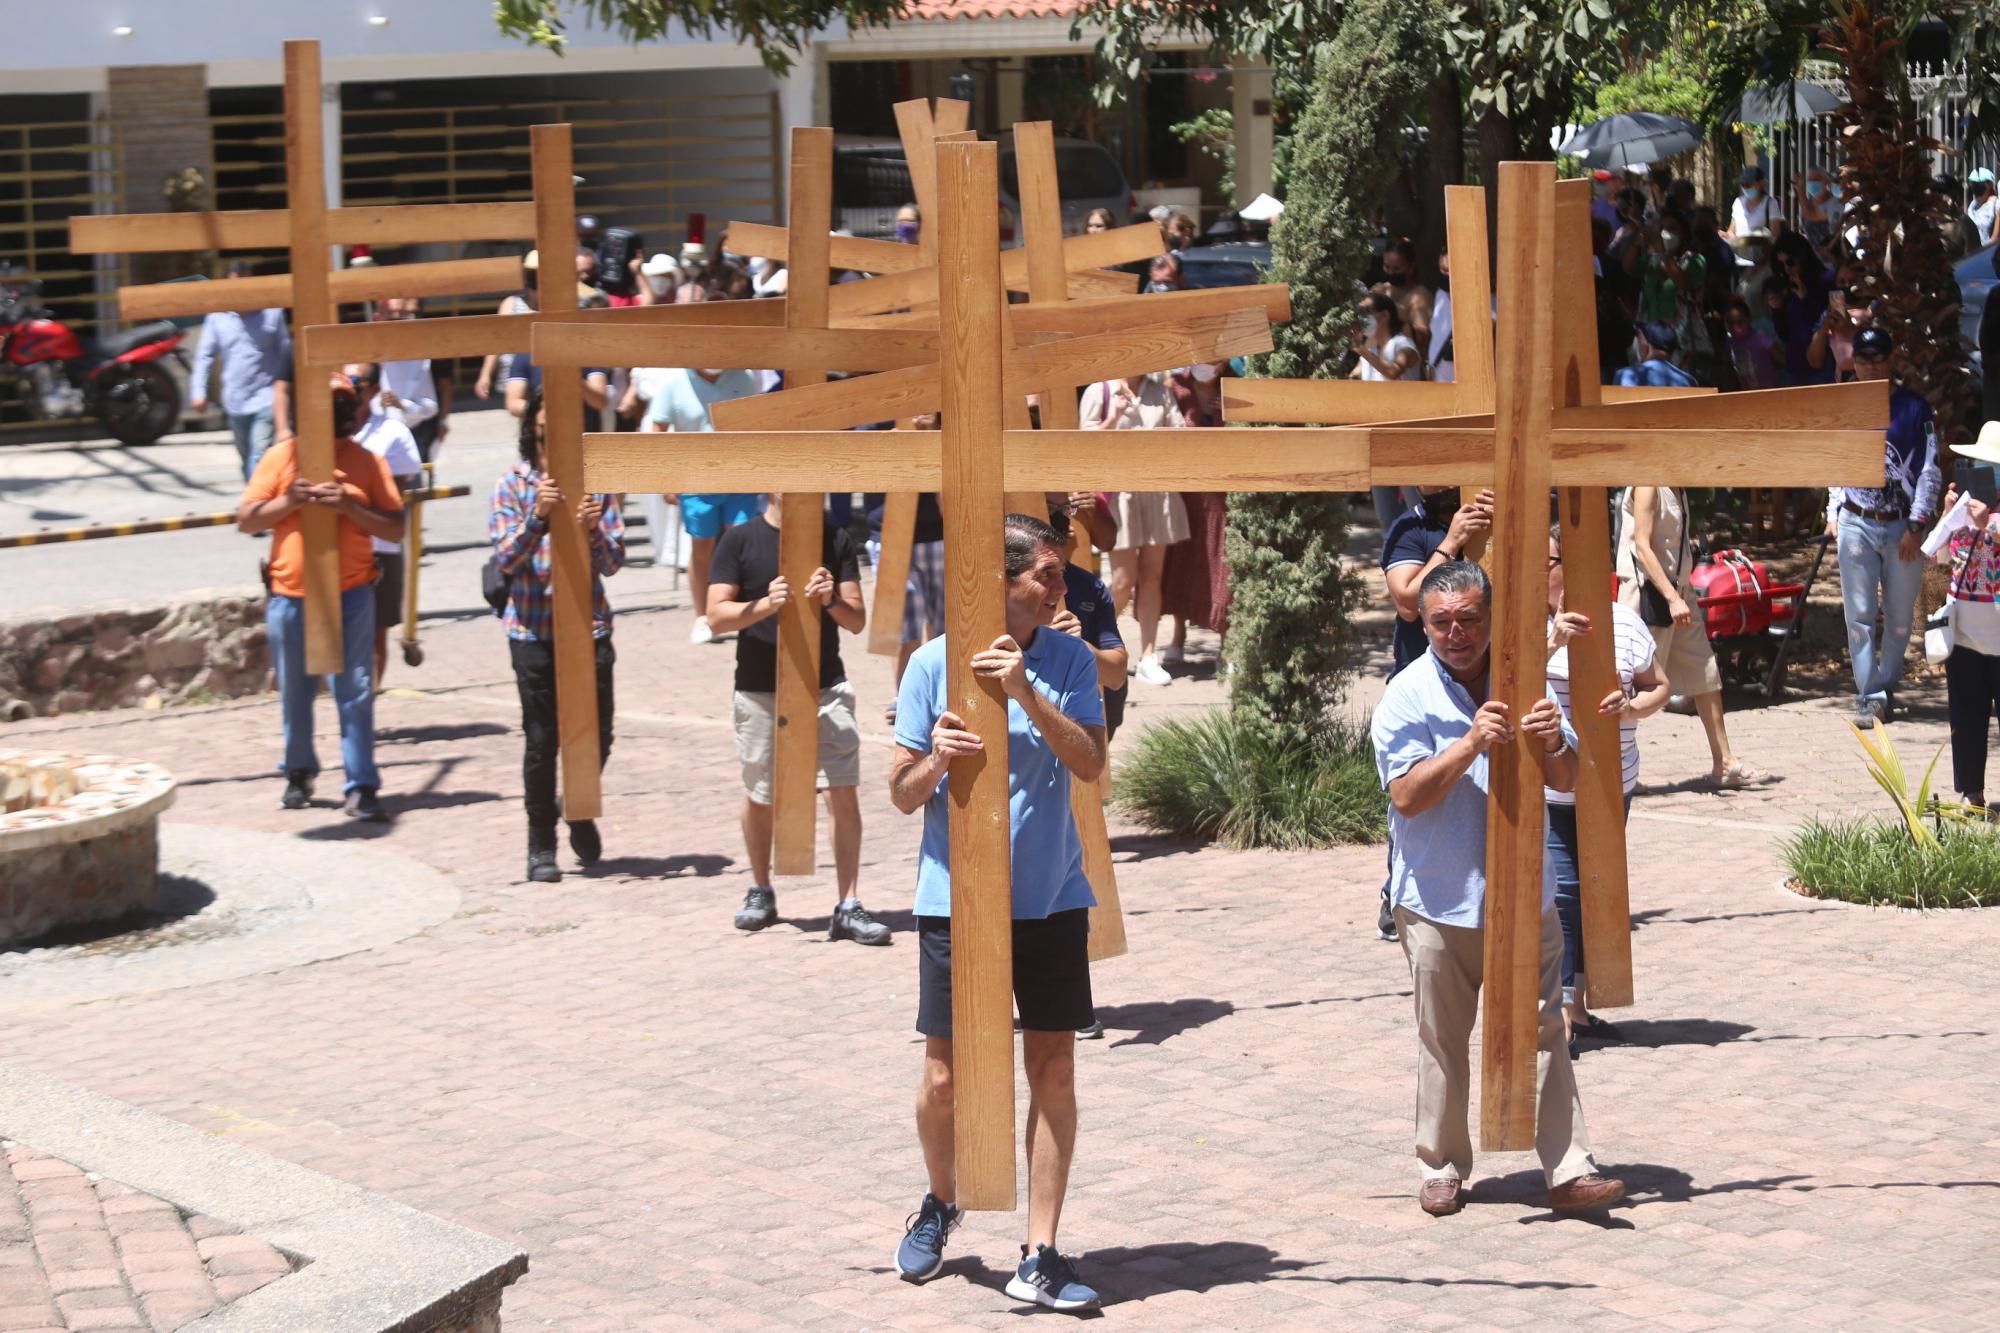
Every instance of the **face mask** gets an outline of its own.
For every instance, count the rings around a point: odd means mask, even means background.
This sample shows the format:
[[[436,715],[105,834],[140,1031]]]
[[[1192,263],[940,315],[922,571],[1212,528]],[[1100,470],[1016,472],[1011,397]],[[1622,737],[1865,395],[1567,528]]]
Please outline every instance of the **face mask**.
[[[647,275],[647,281],[651,291],[657,296],[665,296],[671,288],[671,279],[664,275]]]
[[[1146,289],[1147,293],[1162,293],[1179,290],[1173,283],[1154,280],[1148,282]]]
[[[920,224],[915,221],[904,221],[900,220],[895,223],[895,238],[899,243],[910,244],[916,244],[919,238]]]
[[[1401,272],[1388,273],[1385,275],[1388,283],[1393,286],[1400,287],[1407,285],[1411,279],[1411,275],[1407,271]]]
[[[1661,237],[1662,246],[1666,252],[1672,253],[1677,250],[1680,240],[1679,234],[1671,232],[1662,232]]]
[[[1821,198],[1827,193],[1827,188],[1822,182],[1814,181],[1808,181],[1804,187],[1808,198],[1816,200]]]
[[[1448,273],[1440,276],[1437,286],[1437,290],[1442,293],[1449,293],[1451,289],[1451,280]]]
[[[1368,336],[1373,337],[1379,333],[1380,327],[1380,321],[1379,316],[1371,315],[1366,318],[1365,326]]]
[[[1741,195],[1747,201],[1754,201],[1762,195],[1763,191],[1761,186],[1750,185],[1742,188]]]
[[[1218,376],[1218,368],[1212,363],[1198,363],[1190,368],[1191,377],[1198,383],[1206,383],[1214,381]]]
[[[1828,187],[1828,193],[1835,199],[1839,199],[1843,197],[1844,193],[1843,189],[1839,184],[1835,183]]]
[[[349,437],[365,421],[366,413],[358,398],[352,394],[343,392],[333,395],[333,420],[334,432],[337,437]]]
[[[750,267],[750,271],[754,277],[761,278],[768,276],[775,266],[775,261],[764,256],[753,260]]]
[[[1458,497],[1455,492],[1448,490],[1436,494],[1425,496],[1423,500],[1423,506],[1428,517],[1435,523],[1448,523],[1460,506]]]

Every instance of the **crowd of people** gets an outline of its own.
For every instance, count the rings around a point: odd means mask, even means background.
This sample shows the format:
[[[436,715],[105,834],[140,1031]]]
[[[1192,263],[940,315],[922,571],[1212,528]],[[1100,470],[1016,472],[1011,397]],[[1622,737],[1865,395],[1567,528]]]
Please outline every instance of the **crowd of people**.
[[[1385,588],[1394,617],[1387,685],[1370,725],[1391,828],[1378,931],[1402,945],[1413,981],[1418,1044],[1417,1204],[1434,1217],[1458,1211],[1471,1167],[1469,1041],[1483,969],[1484,838],[1489,762],[1501,746],[1538,746],[1548,811],[1541,939],[1537,1148],[1555,1209],[1601,1209],[1624,1193],[1593,1159],[1572,1067],[1579,1037],[1617,1040],[1616,1029],[1591,1013],[1579,898],[1575,710],[1618,719],[1626,811],[1639,781],[1638,723],[1684,695],[1702,721],[1718,790],[1767,779],[1734,754],[1723,715],[1721,681],[1694,585],[1691,501],[1672,487],[1632,487],[1618,495],[1612,618],[1596,625],[1566,605],[1562,530],[1548,533],[1548,697],[1518,712],[1489,696],[1492,585],[1475,560],[1493,529],[1493,495],[1431,486],[1374,490]],[[948,766],[985,743],[952,708],[944,680],[955,654],[1007,696],[1015,987],[1030,1095],[1028,1235],[1009,1294],[1062,1310],[1090,1309],[1098,1299],[1055,1244],[1077,1134],[1074,1039],[1098,1034],[1087,955],[1091,892],[1069,799],[1072,782],[1097,783],[1132,681],[1170,685],[1191,624],[1226,633],[1229,596],[1223,496],[1209,493],[1050,492],[1042,513],[1009,515],[1005,525],[1006,633],[989,644],[951,644],[944,633],[944,516],[935,495],[919,496],[903,603],[889,791],[898,812],[924,815],[916,890],[917,1029],[925,1041],[915,1117],[928,1185],[895,1259],[909,1281],[935,1276],[960,1215],[954,1177]],[[283,717],[284,806],[304,808],[319,774],[304,648],[304,513],[331,509],[337,525],[345,660],[329,680],[340,718],[345,811],[358,819],[382,819],[372,711],[398,606],[403,500],[449,431],[450,386],[425,362],[348,365],[332,378],[335,480],[304,482],[290,419],[290,344],[281,311],[212,317],[197,383],[220,367],[223,406],[247,476],[238,526],[272,536],[267,614]],[[1656,170],[1626,183],[1599,172],[1598,301],[1610,375],[1622,383],[1740,388],[1893,376],[1895,348],[1859,294],[1831,286],[1824,251],[1843,222],[1836,193],[1807,176],[1790,224],[1749,170],[1725,230],[1685,183]],[[886,497],[828,497],[820,562],[797,588],[779,565],[784,509],[771,494],[688,494],[647,499],[651,559],[672,562],[670,505],[687,539],[694,643],[735,642],[731,724],[743,790],[740,819],[751,882],[731,924],[752,933],[780,920],[771,874],[779,614],[799,598],[820,607],[816,786],[831,813],[836,889],[828,937],[880,947],[892,932],[861,903],[860,727],[841,643],[867,628],[860,564],[880,559]],[[1951,562],[1947,663],[1956,789],[1983,807],[1987,729],[2000,703],[2000,505],[1990,483],[1947,485],[1929,407],[1896,385],[1881,488],[1830,492],[1827,535],[1837,541],[1859,721],[1887,720],[1894,708],[1924,557]],[[488,359],[472,392],[501,394],[518,421],[519,456],[490,494],[491,596],[500,612],[521,705],[528,880],[560,881],[559,829],[584,867],[605,854],[595,822],[565,819],[559,796],[551,534],[577,523],[590,551],[600,763],[614,743],[614,620],[604,583],[628,562],[625,497],[564,494],[548,472],[541,372],[525,354]],[[1395,240],[1359,303],[1354,375],[1363,379],[1452,379],[1452,319],[1447,255],[1426,285],[1415,247]],[[671,367],[581,372],[586,405],[631,430],[707,432],[714,405],[782,388],[783,376],[753,369]],[[586,237],[574,262],[584,305],[754,299],[786,291],[783,265],[689,251],[631,257],[610,274]],[[1220,425],[1221,381],[1242,367],[1212,362],[1084,386],[1076,404],[1084,429],[1145,430]],[[1585,634],[1610,640],[1618,685],[1601,699],[1571,698],[1569,647]],[[1177,290],[1192,229],[1168,221],[1169,249],[1145,266],[1144,291]],[[538,254],[502,311],[533,310]],[[2000,422],[1960,455],[2000,464]],[[897,214],[897,239],[914,243],[922,220],[911,205]],[[414,318],[415,301],[382,301],[374,318]],[[1118,626],[1129,611],[1140,639],[1133,655]],[[1108,556],[1109,585],[1095,575],[1093,549]],[[1992,180],[1978,194],[1992,228]]]

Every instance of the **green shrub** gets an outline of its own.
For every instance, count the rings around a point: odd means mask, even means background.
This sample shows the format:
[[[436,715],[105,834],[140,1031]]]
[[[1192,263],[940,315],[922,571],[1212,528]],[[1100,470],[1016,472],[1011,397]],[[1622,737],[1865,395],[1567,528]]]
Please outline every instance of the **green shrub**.
[[[1924,908],[2000,906],[2000,834],[1985,825],[1943,823],[1935,831],[1935,845],[1918,844],[1903,826],[1876,819],[1825,823],[1816,819],[1782,843],[1781,855],[1790,875],[1812,896],[1865,904]]]
[[[1116,796],[1122,807],[1145,826],[1240,848],[1304,849],[1381,841],[1386,835],[1386,803],[1378,781],[1371,744],[1365,732],[1354,724],[1335,723],[1317,746],[1274,743],[1263,729],[1245,725],[1229,711],[1215,710],[1187,719],[1172,719],[1149,727],[1140,737],[1134,756],[1119,769]]]

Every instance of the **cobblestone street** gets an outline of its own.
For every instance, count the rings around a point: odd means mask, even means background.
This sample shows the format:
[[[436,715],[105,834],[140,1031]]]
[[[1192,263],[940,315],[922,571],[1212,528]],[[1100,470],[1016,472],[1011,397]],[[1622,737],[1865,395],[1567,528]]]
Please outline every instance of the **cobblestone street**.
[[[864,899],[899,931],[894,947],[870,951],[824,940],[833,891],[826,830],[819,879],[779,882],[780,926],[746,937],[728,924],[746,886],[728,708],[731,650],[689,645],[684,594],[661,594],[618,621],[618,742],[605,776],[607,861],[554,887],[525,885],[517,703],[498,624],[474,617],[427,626],[425,665],[394,668],[378,713],[389,825],[346,823],[327,796],[304,815],[280,811],[276,700],[34,721],[6,729],[6,743],[133,755],[165,764],[184,784],[168,824],[285,836],[296,880],[335,875],[352,841],[442,873],[461,898],[455,912],[394,942],[250,975],[234,960],[206,975],[197,938],[173,983],[51,1005],[66,959],[16,954],[0,977],[9,1058],[525,1246],[533,1266],[505,1300],[509,1328],[1009,1327],[1018,1309],[1000,1291],[1022,1235],[1022,1215],[976,1215],[953,1239],[944,1275],[921,1290],[897,1281],[890,1256],[924,1188],[911,1114],[919,1062],[910,915],[918,825],[887,803],[889,661],[849,649],[863,719]],[[1584,1050],[1578,1077],[1600,1163],[1631,1183],[1629,1200],[1596,1220],[1555,1218],[1528,1154],[1482,1160],[1464,1213],[1440,1222],[1418,1212],[1410,1138],[1417,1054],[1402,952],[1373,938],[1380,848],[1293,855],[1198,849],[1112,822],[1133,951],[1094,972],[1105,1040],[1078,1048],[1082,1128],[1063,1236],[1118,1324],[1148,1327],[1968,1327],[1989,1321],[2000,1290],[2000,1032],[1992,982],[2000,914],[1877,911],[1803,900],[1780,888],[1779,839],[1810,815],[1882,808],[1833,698],[1806,698],[1731,715],[1738,752],[1782,780],[1727,796],[1692,789],[1707,760],[1695,720],[1665,715],[1641,726],[1646,780],[1630,826],[1638,1005],[1612,1014],[1630,1043]],[[1136,695],[1117,753],[1156,719],[1220,701],[1209,638],[1198,637],[1190,677]],[[1939,688],[1895,732],[1919,766],[1946,734]],[[319,928],[336,937],[404,907],[350,900]],[[337,756],[330,705],[320,706],[322,756]]]

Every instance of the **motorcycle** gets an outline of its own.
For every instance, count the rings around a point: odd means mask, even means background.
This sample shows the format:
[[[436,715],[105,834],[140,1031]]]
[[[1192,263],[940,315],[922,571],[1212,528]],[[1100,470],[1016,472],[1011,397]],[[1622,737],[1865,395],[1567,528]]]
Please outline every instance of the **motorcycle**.
[[[181,416],[182,394],[176,379],[158,362],[170,356],[188,368],[181,346],[186,334],[172,322],[158,320],[88,344],[39,302],[40,282],[0,273],[0,393],[10,387],[34,417],[49,421],[95,417],[110,435],[127,445],[150,444],[175,427]]]

